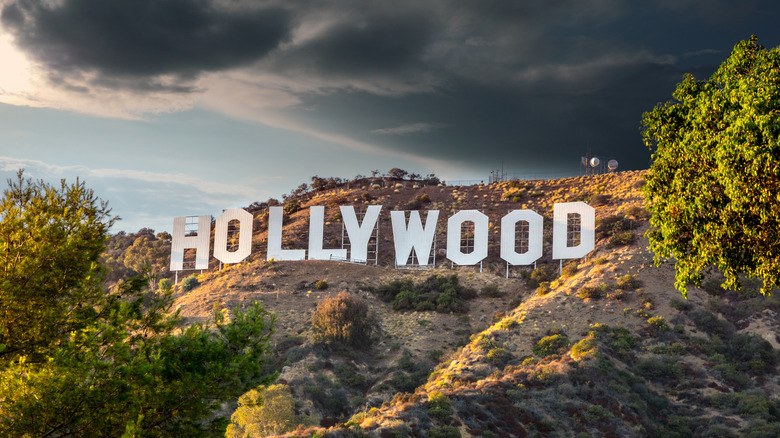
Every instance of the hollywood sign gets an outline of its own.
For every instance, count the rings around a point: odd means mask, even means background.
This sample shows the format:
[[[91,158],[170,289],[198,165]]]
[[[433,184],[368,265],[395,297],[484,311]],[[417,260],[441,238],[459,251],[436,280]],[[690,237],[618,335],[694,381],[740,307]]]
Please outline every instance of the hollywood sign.
[[[340,206],[343,223],[350,242],[349,255],[346,249],[328,249],[323,247],[324,229],[324,206],[311,206],[310,211],[308,254],[306,249],[282,249],[283,207],[269,207],[267,250],[267,260],[347,260],[358,263],[366,263],[369,242],[379,217],[382,205],[369,205],[361,222],[358,219],[353,206]],[[554,203],[552,251],[552,259],[569,259],[582,258],[593,250],[595,241],[595,210],[584,202]],[[501,219],[500,240],[500,257],[510,265],[531,265],[542,256],[543,240],[543,218],[533,210],[512,210]],[[456,265],[477,265],[488,256],[489,217],[478,210],[462,210],[448,218],[446,257]],[[418,211],[410,211],[407,222],[406,211],[390,211],[392,225],[396,266],[406,266],[410,255],[415,252],[420,265],[429,265],[440,210],[428,210],[424,226]],[[224,264],[239,263],[251,255],[253,215],[242,209],[229,209],[216,218],[213,256]],[[198,216],[198,232],[194,235],[185,235],[186,217],[174,217],[170,271],[184,271],[184,249],[195,249],[195,269],[207,269],[212,216]],[[474,244],[472,252],[464,253],[461,247],[462,225],[468,222],[473,223]],[[528,224],[528,249],[518,254],[516,246],[516,226],[520,221]],[[579,219],[580,238],[578,245],[568,246],[568,229],[571,216]],[[232,251],[228,250],[228,226],[231,221],[239,222],[238,248]]]

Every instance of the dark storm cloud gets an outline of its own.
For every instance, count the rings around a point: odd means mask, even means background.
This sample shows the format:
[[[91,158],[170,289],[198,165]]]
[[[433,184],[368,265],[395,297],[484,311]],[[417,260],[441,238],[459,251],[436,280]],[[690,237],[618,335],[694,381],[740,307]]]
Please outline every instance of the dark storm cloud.
[[[780,3],[760,0],[743,1],[649,0],[641,3],[618,0],[499,1],[396,0],[391,2],[368,2],[361,0],[284,1],[198,0],[59,0],[51,3],[29,0],[8,1],[2,11],[2,25],[16,36],[16,43],[48,68],[50,79],[60,87],[87,93],[92,87],[113,88],[131,87],[140,94],[164,91],[185,94],[197,91],[190,80],[202,73],[248,66],[246,78],[253,73],[274,81],[301,106],[279,110],[299,124],[400,152],[483,168],[503,161],[517,169],[578,165],[580,155],[588,151],[619,159],[622,168],[647,168],[651,153],[642,145],[640,131],[641,113],[670,98],[676,84],[687,71],[705,80],[728,55],[735,43],[755,33],[768,48],[780,45]]]
[[[137,80],[142,89],[155,90],[154,78],[163,75],[174,75],[180,78],[192,78],[204,71],[213,71],[247,64],[260,59],[289,36],[291,16],[281,8],[249,9],[226,9],[206,0],[67,0],[51,3],[34,0],[19,0],[4,5],[2,12],[2,25],[15,36],[17,44],[50,69],[53,78],[77,77],[81,73],[96,73],[101,81],[124,79]],[[175,91],[187,91],[179,86],[170,86]]]
[[[356,77],[379,74],[386,75],[395,73],[407,67],[418,65],[421,61],[421,56],[433,36],[434,18],[418,14],[400,14],[382,15],[376,13],[337,23],[317,38],[306,42],[284,54],[280,63],[282,69],[292,68],[296,69],[307,68],[323,75],[351,76]]]

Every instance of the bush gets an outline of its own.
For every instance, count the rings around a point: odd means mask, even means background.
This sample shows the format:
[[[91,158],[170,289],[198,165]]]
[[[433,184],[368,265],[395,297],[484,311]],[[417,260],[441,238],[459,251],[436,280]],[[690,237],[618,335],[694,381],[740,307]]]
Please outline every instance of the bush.
[[[526,190],[521,188],[511,189],[504,192],[502,196],[504,199],[508,199],[514,202],[521,202],[523,198],[524,198],[526,194]]]
[[[687,311],[691,309],[692,305],[687,301],[683,301],[676,298],[672,298],[669,303],[672,308],[681,312]]]
[[[189,276],[184,278],[181,283],[181,287],[182,291],[187,292],[193,289],[198,286],[199,286],[199,282],[197,278],[196,274],[192,274]]]
[[[551,291],[551,286],[550,282],[545,281],[540,283],[538,288],[537,289],[537,295],[542,296],[546,295],[547,294]]]
[[[448,422],[450,418],[451,402],[448,397],[439,391],[432,391],[428,397],[428,414],[433,417],[443,422]]]
[[[511,358],[510,354],[504,348],[498,347],[490,349],[486,356],[486,357],[490,363],[500,368],[504,366]]]
[[[544,357],[554,354],[558,354],[563,349],[569,346],[569,341],[567,337],[563,335],[557,334],[556,335],[548,336],[541,339],[533,346],[533,351],[537,356]]]
[[[326,290],[329,286],[328,282],[325,280],[318,280],[314,285],[315,289],[318,290]]]
[[[669,330],[669,327],[664,317],[662,316],[656,316],[648,319],[647,321],[649,325],[655,329],[660,332],[664,332]]]
[[[442,313],[461,313],[466,311],[467,307],[464,301],[476,297],[476,292],[459,284],[457,273],[449,276],[435,275],[430,276],[421,283],[415,285],[411,279],[395,280],[385,285],[379,286],[376,291],[379,298],[387,302],[391,302],[394,310],[401,311],[405,310],[428,311],[436,311]]]
[[[572,261],[564,266],[562,270],[561,276],[564,277],[570,277],[574,275],[577,271],[578,262],[576,261]]]
[[[730,322],[720,319],[714,314],[704,309],[698,309],[690,313],[690,316],[697,328],[711,335],[716,335],[722,338],[729,338],[735,333],[735,327]]]
[[[461,434],[459,429],[454,426],[445,425],[443,426],[435,426],[428,430],[428,436],[431,438],[461,438]]]
[[[591,336],[587,336],[589,337],[584,338],[575,344],[572,348],[572,357],[576,358],[580,358],[592,356],[595,352],[597,342],[595,338]]]
[[[298,201],[293,199],[289,199],[284,203],[283,208],[284,213],[285,213],[289,215],[294,213],[300,210],[302,208],[301,207]]]
[[[640,288],[644,284],[641,280],[632,275],[628,274],[619,278],[617,282],[617,288],[625,290],[635,290]]]
[[[624,212],[626,216],[632,217],[636,220],[648,220],[651,216],[650,212],[646,209],[642,207],[635,205],[629,206],[631,207],[626,208]]]
[[[637,237],[634,233],[629,231],[625,231],[617,234],[612,235],[609,239],[608,244],[609,247],[623,246],[631,244],[635,242]]]
[[[312,323],[315,341],[320,342],[333,342],[352,347],[365,348],[370,346],[371,336],[376,325],[376,319],[363,299],[355,295],[342,291],[335,297],[326,298],[320,302],[312,317]]]
[[[611,215],[600,219],[596,220],[596,227],[595,231],[596,235],[596,239],[601,239],[607,237],[612,236],[621,232],[629,230],[633,228],[633,222],[621,215]]]
[[[589,298],[592,299],[598,299],[603,297],[611,291],[611,287],[605,283],[603,283],[598,286],[583,286],[578,293],[578,296],[583,299]]]
[[[498,298],[504,295],[499,288],[497,284],[493,283],[486,285],[482,288],[481,293],[482,297]]]
[[[164,278],[159,281],[158,285],[158,289],[162,291],[164,291],[168,290],[172,288],[172,283],[170,279]]]
[[[541,282],[550,281],[555,280],[558,276],[558,266],[551,264],[542,264],[537,266],[530,274],[526,279],[526,286],[530,288],[537,288]]]

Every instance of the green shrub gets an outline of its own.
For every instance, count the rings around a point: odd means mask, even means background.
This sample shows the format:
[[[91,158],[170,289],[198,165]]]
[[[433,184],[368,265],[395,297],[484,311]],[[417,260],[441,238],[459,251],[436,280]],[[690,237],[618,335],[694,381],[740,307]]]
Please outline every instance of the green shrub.
[[[641,221],[644,220],[648,220],[651,216],[650,212],[646,209],[642,207],[636,205],[632,205],[624,210],[625,215]]]
[[[187,292],[193,289],[199,285],[199,282],[196,274],[192,274],[189,276],[184,278],[181,282],[181,287],[182,291]]]
[[[539,264],[525,279],[526,286],[533,289],[537,288],[541,282],[550,281],[555,280],[558,276],[558,266],[551,264]]]
[[[658,356],[640,360],[637,364],[636,369],[638,374],[652,381],[659,381],[668,383],[676,380],[683,375],[683,367],[677,363],[676,359],[664,356]]]
[[[428,430],[428,438],[461,438],[461,434],[459,429],[454,426],[444,425],[442,426],[434,426]]]
[[[612,327],[602,324],[595,324],[591,326],[590,336],[593,336],[603,342],[609,347],[619,351],[628,351],[634,349],[639,342],[639,338],[631,334],[629,330],[623,327]]]
[[[601,257],[600,257],[591,261],[592,264],[595,265],[602,265],[608,263],[608,261],[607,257],[603,256]]]
[[[379,286],[375,291],[382,301],[391,302],[394,310],[401,311],[409,310],[424,311],[437,311],[443,313],[463,313],[468,309],[464,301],[476,297],[476,292],[459,284],[457,273],[449,276],[433,275],[416,285],[411,279],[394,280],[387,284]]]
[[[626,274],[618,279],[616,287],[620,289],[627,290],[635,290],[640,288],[644,284],[641,280],[630,274]]]
[[[583,299],[589,298],[592,299],[598,299],[603,297],[607,295],[612,289],[608,284],[603,283],[598,286],[583,286],[578,293],[577,296]]]
[[[523,198],[524,198],[526,194],[526,190],[522,188],[516,189],[511,189],[504,192],[502,196],[504,199],[508,199],[514,202],[521,202]]]
[[[537,356],[544,357],[554,354],[559,354],[561,350],[569,346],[569,341],[567,337],[563,335],[558,334],[550,336],[547,336],[538,341],[533,347],[533,351]]]
[[[300,210],[302,208],[301,207],[298,201],[294,199],[289,199],[284,203],[283,208],[284,213],[288,214],[289,215],[294,213]]]
[[[436,349],[434,350],[429,351],[428,356],[432,361],[437,362],[444,356],[444,352],[441,350]]]
[[[358,296],[342,291],[335,297],[326,298],[320,302],[312,316],[312,325],[315,341],[328,343],[333,342],[353,347],[364,348],[369,347],[371,339],[377,320],[363,299]]]
[[[538,296],[543,296],[547,294],[551,291],[550,282],[544,281],[546,282],[541,282],[538,287],[536,292]]]
[[[625,246],[634,243],[638,237],[634,233],[629,231],[625,231],[611,236],[608,241],[608,247]]]
[[[711,335],[716,335],[725,338],[732,336],[735,331],[735,327],[728,321],[720,319],[714,314],[704,309],[698,309],[688,314],[697,328]]]
[[[325,280],[317,280],[319,281],[315,282],[314,286],[316,290],[326,290],[329,286],[328,282]]]
[[[774,366],[777,362],[777,353],[770,343],[757,334],[745,333],[740,333],[733,336],[726,345],[726,352],[733,361],[738,364],[739,369],[757,374],[766,371],[767,368]]]
[[[687,300],[685,301],[676,298],[672,298],[669,303],[672,308],[681,312],[687,311],[691,309],[692,305]]]
[[[571,352],[574,358],[580,358],[592,356],[595,352],[597,346],[597,342],[595,338],[591,336],[587,336],[589,337],[584,338],[572,346]]]
[[[484,297],[497,298],[503,296],[503,293],[496,284],[491,283],[484,286],[481,291],[480,295]]]
[[[501,347],[495,347],[488,351],[486,357],[490,363],[500,368],[504,366],[511,359],[511,355],[507,351],[507,350]]]
[[[664,332],[669,330],[669,327],[664,317],[662,316],[654,316],[647,320],[648,324],[655,329],[660,332]]]
[[[569,263],[568,263],[563,267],[561,275],[563,277],[570,277],[574,275],[577,271],[578,262],[577,261],[573,261]]]
[[[449,398],[439,391],[432,391],[428,397],[428,415],[442,422],[448,422],[451,414],[451,402]]]
[[[596,230],[595,228],[596,239],[600,239],[618,234],[621,232],[629,230],[633,228],[633,224],[632,220],[628,219],[621,215],[610,215],[596,220]]]
[[[172,283],[170,279],[164,278],[158,282],[158,289],[164,291],[168,290],[172,288]]]

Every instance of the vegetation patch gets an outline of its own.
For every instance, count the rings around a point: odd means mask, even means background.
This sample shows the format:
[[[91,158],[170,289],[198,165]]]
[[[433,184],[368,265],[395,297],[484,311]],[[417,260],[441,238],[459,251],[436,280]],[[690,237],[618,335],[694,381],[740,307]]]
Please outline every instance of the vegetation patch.
[[[386,302],[390,302],[395,311],[436,311],[442,313],[462,313],[467,311],[466,301],[476,297],[476,291],[460,285],[457,273],[448,276],[432,275],[422,282],[416,284],[410,279],[404,279],[394,280],[387,284],[378,287],[375,291],[379,298]]]
[[[568,347],[570,343],[568,338],[564,335],[556,334],[555,335],[547,336],[538,341],[533,347],[533,351],[537,356],[544,357],[561,353],[561,350]]]
[[[312,328],[315,341],[323,343],[335,343],[358,348],[369,348],[371,341],[371,337],[376,326],[376,318],[370,310],[366,302],[358,296],[342,291],[335,297],[326,298],[321,301],[312,316]]]

